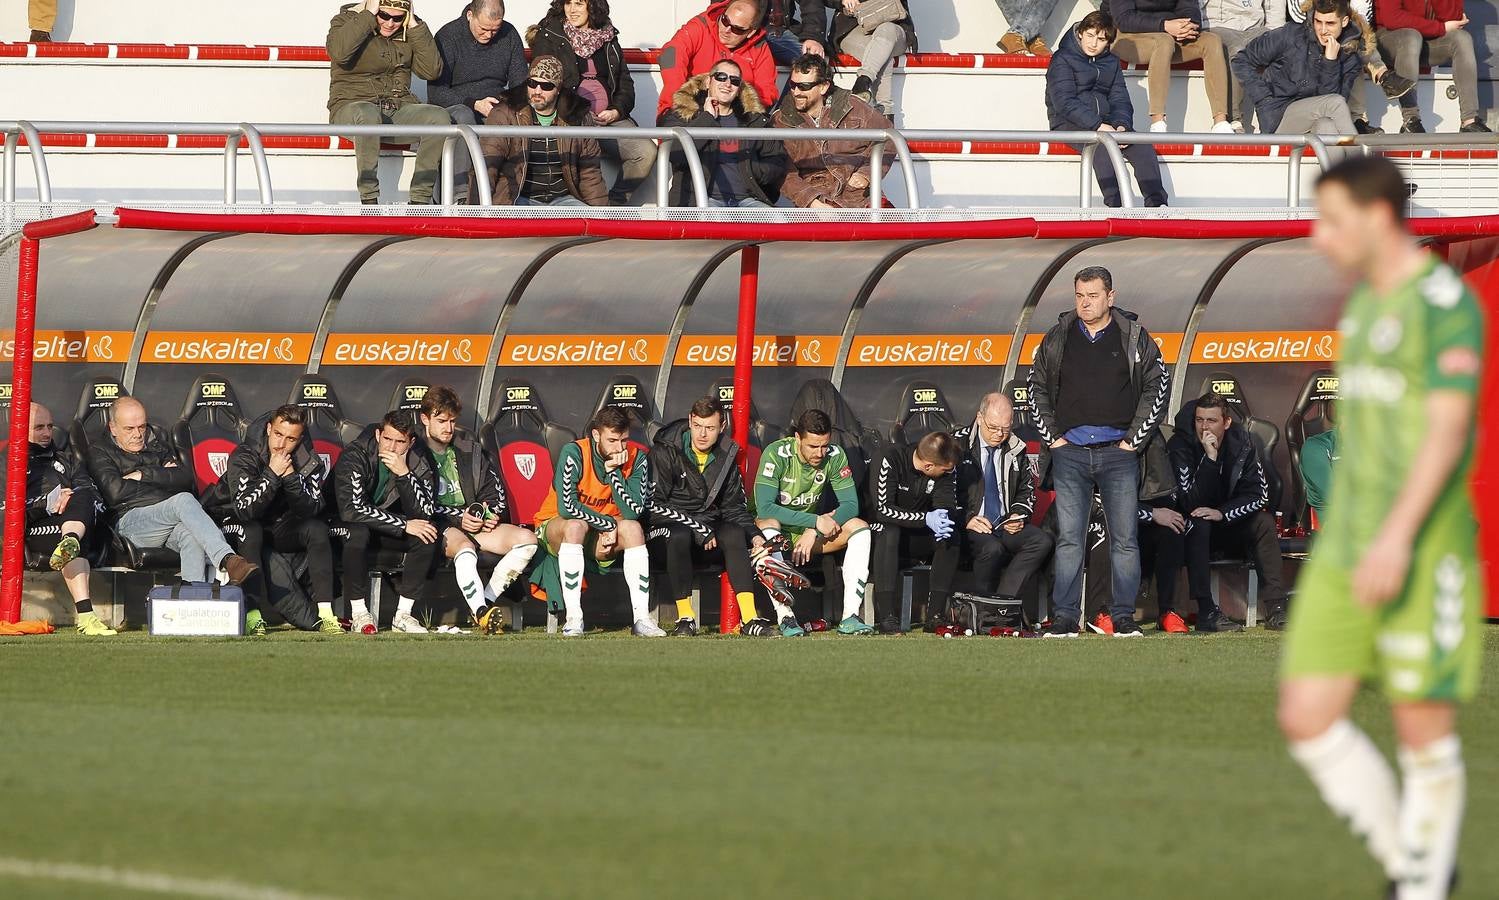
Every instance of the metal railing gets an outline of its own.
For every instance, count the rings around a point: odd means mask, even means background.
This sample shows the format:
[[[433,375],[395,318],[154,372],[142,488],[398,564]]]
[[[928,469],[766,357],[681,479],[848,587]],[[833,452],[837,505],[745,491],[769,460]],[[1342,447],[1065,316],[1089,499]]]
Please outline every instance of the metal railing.
[[[1070,145],[1079,151],[1078,206],[1084,210],[1094,207],[1094,157],[1102,150],[1118,184],[1123,208],[1139,207],[1123,152],[1123,146],[1188,144],[1286,148],[1286,206],[1302,206],[1302,159],[1308,149],[1324,169],[1332,157],[1328,146],[1367,148],[1373,150],[1499,148],[1494,135],[1421,135],[1419,142],[1408,136],[1229,135],[1201,133],[1167,134],[1145,132],[817,129],[578,126],[566,129],[569,136],[603,140],[646,138],[673,145],[683,158],[695,208],[709,207],[704,168],[695,141],[721,139],[870,141],[871,152],[870,209],[879,209],[884,200],[882,178],[887,145],[892,146],[901,174],[908,209],[922,209],[913,159],[910,142],[1025,143]],[[15,202],[19,141],[24,135],[33,166],[39,202],[54,202],[42,134],[223,135],[223,194],[225,205],[237,204],[239,158],[246,149],[254,165],[260,205],[276,202],[264,137],[345,137],[402,141],[419,138],[442,138],[444,171],[451,172],[461,142],[476,172],[484,171],[481,137],[556,137],[554,129],[534,126],[271,124],[231,123],[0,121],[0,134],[4,134],[3,201]],[[673,152],[658,153],[655,173],[659,203],[666,206]],[[477,193],[470,201],[484,207],[495,205],[488,180],[475,178]],[[454,204],[453,179],[442,177],[442,205]]]

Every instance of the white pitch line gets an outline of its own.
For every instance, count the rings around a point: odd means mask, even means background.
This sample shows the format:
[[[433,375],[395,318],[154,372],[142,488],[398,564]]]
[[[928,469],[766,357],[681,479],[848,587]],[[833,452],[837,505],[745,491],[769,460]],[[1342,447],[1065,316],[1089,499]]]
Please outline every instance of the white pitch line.
[[[226,900],[333,900],[325,896],[306,894],[268,886],[259,886],[221,879],[202,879],[84,864],[47,862],[5,857],[0,857],[0,875],[45,880],[95,884],[137,891]]]

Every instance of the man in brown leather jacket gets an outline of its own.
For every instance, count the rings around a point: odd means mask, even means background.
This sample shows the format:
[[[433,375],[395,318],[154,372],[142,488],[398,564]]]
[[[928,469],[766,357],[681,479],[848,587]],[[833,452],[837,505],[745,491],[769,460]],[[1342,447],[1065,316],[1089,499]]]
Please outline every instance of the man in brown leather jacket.
[[[568,138],[568,127],[584,125],[588,105],[562,85],[563,69],[559,58],[544,54],[533,61],[525,84],[506,93],[485,120],[485,124],[557,127],[557,138],[490,137],[480,141],[495,204],[535,205],[608,206],[608,192],[600,167],[600,146],[594,138]],[[476,196],[471,186],[470,197]]]
[[[790,165],[781,192],[799,207],[817,208],[836,207],[850,208],[867,207],[870,199],[872,142],[867,140],[832,140],[795,139],[784,142]],[[893,127],[889,119],[848,91],[833,85],[830,66],[825,57],[806,53],[792,64],[789,82],[789,100],[778,106],[772,120],[776,128],[889,129]],[[882,174],[889,170],[894,152],[890,150],[882,160]]]

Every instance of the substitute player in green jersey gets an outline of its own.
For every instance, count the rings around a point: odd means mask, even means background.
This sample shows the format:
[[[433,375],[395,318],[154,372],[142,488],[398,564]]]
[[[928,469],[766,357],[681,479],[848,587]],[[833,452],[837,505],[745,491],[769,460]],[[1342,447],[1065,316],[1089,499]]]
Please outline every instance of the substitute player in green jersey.
[[[1406,900],[1447,897],[1452,880],[1465,795],[1465,771],[1456,726],[1456,704],[1474,696],[1480,671],[1480,576],[1470,483],[1473,463],[1475,404],[1481,370],[1483,321],[1476,299],[1454,271],[1420,248],[1403,227],[1407,188],[1396,167],[1383,157],[1355,157],[1328,170],[1318,182],[1318,210],[1312,241],[1336,266],[1362,278],[1341,319],[1339,451],[1325,517],[1300,581],[1285,640],[1279,719],[1294,758],[1305,768],[1329,806],[1362,837],[1391,880],[1391,896]],[[1378,684],[1392,705],[1402,785],[1369,738],[1346,717],[1362,681]]]
[[[794,436],[775,441],[764,449],[754,489],[758,525],[767,539],[783,534],[792,541],[792,564],[803,565],[814,556],[843,552],[843,610],[838,632],[850,635],[872,633],[873,629],[860,616],[869,575],[871,538],[867,523],[860,519],[857,493],[845,452],[831,441],[832,422],[824,411],[807,409],[794,424]],[[789,605],[773,599],[783,636],[801,636],[804,632]],[[831,513],[818,513],[827,491],[831,488],[838,503]]]

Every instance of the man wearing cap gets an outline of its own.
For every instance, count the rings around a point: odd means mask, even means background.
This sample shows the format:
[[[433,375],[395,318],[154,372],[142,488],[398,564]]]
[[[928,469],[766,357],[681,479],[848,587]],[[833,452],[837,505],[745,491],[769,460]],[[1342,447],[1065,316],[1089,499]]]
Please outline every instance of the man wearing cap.
[[[600,147],[594,138],[570,138],[564,128],[584,125],[589,106],[576,95],[562,88],[563,68],[559,58],[545,54],[534,59],[525,84],[507,92],[487,116],[484,124],[558,127],[557,137],[487,137],[480,141],[495,204],[577,206],[608,206],[608,193],[600,167]]]
[[[451,120],[443,107],[422,103],[410,90],[412,75],[429,81],[440,77],[444,65],[429,27],[414,15],[411,0],[365,0],[344,7],[331,21],[326,46],[331,62],[331,79],[328,105],[331,123],[361,125],[449,125]],[[431,203],[444,139],[432,137],[420,139],[410,190],[410,202],[414,205]],[[379,138],[363,137],[353,139],[361,203],[374,204],[380,201],[378,173]]]

